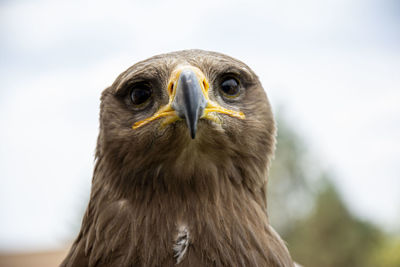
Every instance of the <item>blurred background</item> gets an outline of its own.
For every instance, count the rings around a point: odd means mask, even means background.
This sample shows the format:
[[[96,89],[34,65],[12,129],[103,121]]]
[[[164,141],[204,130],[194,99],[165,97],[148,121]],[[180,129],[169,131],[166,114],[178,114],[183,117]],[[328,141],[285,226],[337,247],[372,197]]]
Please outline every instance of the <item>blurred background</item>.
[[[400,266],[400,0],[350,0],[206,1],[106,1],[2,0],[0,4],[0,259],[0,266],[57,266],[77,233],[88,200],[98,126],[99,99],[101,91],[112,83],[118,74],[136,62],[157,54],[178,50],[196,48],[221,52],[244,61],[258,74],[271,101],[278,123],[278,141],[276,157],[272,164],[268,196],[271,223],[285,239],[294,259],[306,267],[355,266]]]

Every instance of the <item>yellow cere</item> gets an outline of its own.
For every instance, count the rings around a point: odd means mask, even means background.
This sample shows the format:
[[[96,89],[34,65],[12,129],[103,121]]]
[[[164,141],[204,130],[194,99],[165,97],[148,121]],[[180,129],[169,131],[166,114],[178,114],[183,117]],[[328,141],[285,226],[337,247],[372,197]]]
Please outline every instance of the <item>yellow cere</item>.
[[[192,66],[185,65],[181,66],[178,66],[173,72],[169,81],[167,89],[169,96],[169,103],[161,108],[152,116],[143,120],[136,122],[131,128],[136,129],[153,121],[163,117],[166,117],[162,124],[164,126],[174,122],[181,119],[176,113],[172,106],[171,106],[175,96],[176,90],[177,82],[182,71],[189,69],[193,71],[196,75],[200,84],[200,86],[207,101],[207,105],[201,118],[205,118],[220,124],[221,122],[219,118],[214,113],[219,113],[226,114],[232,117],[240,119],[245,119],[245,115],[241,112],[227,109],[219,105],[215,102],[209,99],[208,92],[209,84],[202,71],[196,67]]]

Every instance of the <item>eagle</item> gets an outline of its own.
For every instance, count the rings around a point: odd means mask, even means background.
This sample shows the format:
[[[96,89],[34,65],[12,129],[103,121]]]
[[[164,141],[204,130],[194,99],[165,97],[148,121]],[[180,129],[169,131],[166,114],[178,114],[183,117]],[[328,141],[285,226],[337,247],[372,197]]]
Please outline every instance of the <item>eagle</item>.
[[[112,85],[102,92],[100,110],[100,122],[90,198],[79,233],[61,267],[78,266],[258,266],[285,267],[294,265],[284,242],[269,224],[266,197],[269,164],[274,153],[276,129],[270,105],[265,92],[256,74],[245,63],[221,53],[198,50],[185,50],[155,56],[135,64],[119,75]]]

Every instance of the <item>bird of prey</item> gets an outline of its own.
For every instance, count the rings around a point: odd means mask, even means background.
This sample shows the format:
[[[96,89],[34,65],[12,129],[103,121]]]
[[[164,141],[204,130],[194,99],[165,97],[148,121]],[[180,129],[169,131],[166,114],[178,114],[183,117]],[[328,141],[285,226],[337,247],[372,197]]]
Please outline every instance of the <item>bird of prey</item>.
[[[200,50],[185,50],[156,56],[135,64],[119,75],[113,84],[104,90],[101,97],[100,116],[100,125],[90,199],[80,231],[67,256],[60,266],[230,266],[295,266],[285,245],[277,233],[270,227],[266,210],[267,173],[275,145],[275,125],[269,102],[257,76],[247,65],[233,58],[219,53]]]

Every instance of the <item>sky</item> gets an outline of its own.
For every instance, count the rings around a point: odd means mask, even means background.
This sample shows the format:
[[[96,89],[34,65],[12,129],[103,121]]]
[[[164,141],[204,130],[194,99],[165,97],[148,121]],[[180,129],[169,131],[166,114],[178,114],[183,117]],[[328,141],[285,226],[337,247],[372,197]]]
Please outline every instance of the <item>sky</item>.
[[[46,0],[28,1],[0,1],[0,218],[0,251],[9,251],[43,249],[62,246],[73,237],[71,233],[77,228],[89,194],[98,126],[99,99],[101,91],[112,83],[118,74],[136,62],[157,54],[184,49],[197,48],[225,53],[246,62],[259,76],[275,111],[279,110],[305,141],[316,162],[331,173],[334,181],[352,212],[363,219],[372,221],[388,231],[400,230],[400,2],[395,0],[259,1],[126,1],[54,1]]]

